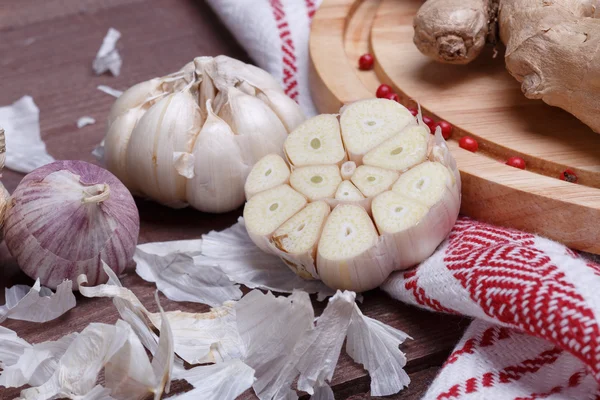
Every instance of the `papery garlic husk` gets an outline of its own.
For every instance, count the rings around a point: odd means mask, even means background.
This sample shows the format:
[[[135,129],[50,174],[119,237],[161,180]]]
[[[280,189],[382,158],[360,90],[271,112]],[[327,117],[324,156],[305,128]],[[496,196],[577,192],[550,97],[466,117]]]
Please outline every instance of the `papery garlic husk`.
[[[332,288],[361,292],[377,287],[395,270],[410,268],[429,257],[450,232],[457,218],[460,206],[460,176],[439,129],[432,136],[420,117],[414,118],[408,110],[396,102],[383,99],[370,99],[356,102],[342,108],[339,121],[335,115],[321,115],[307,121],[289,135],[284,147],[292,171],[288,178],[288,169],[277,156],[268,156],[257,163],[246,183],[252,195],[243,212],[249,237],[263,250],[277,255],[300,276],[309,279],[319,279]],[[268,171],[279,171],[271,178],[264,175]],[[347,162],[345,154],[352,160]]]
[[[33,279],[39,278],[42,285],[55,289],[65,279],[76,281],[77,275],[87,274],[91,285],[107,282],[108,277],[102,268],[102,261],[106,262],[119,275],[132,261],[139,233],[139,217],[136,205],[129,191],[115,176],[100,167],[81,161],[57,161],[36,169],[24,178],[13,193],[6,217],[3,231],[7,247],[23,271]]]
[[[283,156],[283,144],[288,134],[306,119],[298,105],[286,95],[273,77],[263,70],[225,56],[199,57],[187,64],[178,72],[134,85],[116,100],[110,112],[107,132],[104,142],[104,158],[106,165],[134,194],[149,198],[176,209],[189,205],[201,211],[219,213],[230,211],[242,205],[245,199],[244,184],[252,166],[265,155],[273,153]]]

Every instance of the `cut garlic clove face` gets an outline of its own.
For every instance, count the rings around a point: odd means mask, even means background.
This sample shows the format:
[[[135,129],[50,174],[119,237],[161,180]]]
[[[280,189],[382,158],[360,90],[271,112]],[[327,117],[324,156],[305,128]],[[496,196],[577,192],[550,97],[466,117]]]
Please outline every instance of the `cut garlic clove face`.
[[[287,185],[282,185],[257,194],[248,201],[244,209],[244,218],[247,230],[251,238],[259,247],[265,251],[270,252],[268,245],[270,237],[274,231],[295,214],[305,207],[307,202],[306,198]]]
[[[387,191],[374,198],[372,204],[372,208],[373,218],[380,233],[396,233],[407,229],[419,223],[425,216],[428,212],[430,208],[414,199],[409,198],[392,191]]]
[[[367,197],[372,197],[389,189],[398,178],[399,174],[395,171],[364,165],[357,168],[351,179],[352,183]]]
[[[273,234],[271,242],[278,251],[278,254],[291,269],[305,279],[319,279],[315,264],[317,244],[321,235],[323,225],[330,212],[330,207],[325,201],[317,201],[308,205],[278,228]]]
[[[351,119],[368,110],[375,109],[374,116],[379,119],[382,110],[400,108],[400,115],[384,115],[383,121],[405,121],[406,125],[391,129],[393,133],[376,132],[370,149],[354,161],[334,162],[330,152],[324,152],[321,159],[316,152],[307,158],[305,149],[315,137],[305,133],[329,132],[335,117],[330,115],[315,117],[290,134],[286,143],[287,160],[292,162],[299,153],[308,165],[292,165],[288,184],[271,189],[272,183],[256,183],[268,168],[260,162],[251,173],[246,185],[257,188],[244,211],[244,216],[253,220],[247,227],[250,237],[263,250],[279,255],[287,265],[301,276],[309,279],[318,278],[332,288],[359,291],[370,290],[380,285],[392,271],[411,267],[429,257],[450,232],[457,218],[460,206],[460,175],[441,135],[430,135],[424,127],[418,125],[410,113],[395,102],[366,100],[352,104],[342,109],[342,116],[349,111]],[[292,211],[272,217],[265,212],[279,197],[291,205],[293,193],[299,198],[307,199],[308,205],[299,200],[295,207],[299,211]],[[348,137],[341,124],[342,137]],[[409,114],[410,122],[404,119]]]
[[[285,142],[284,149],[287,156],[291,164],[297,167],[309,165],[322,164],[340,164],[345,160],[346,154],[342,142],[339,123],[336,115],[330,114],[322,114],[308,120],[296,128],[288,137]]]
[[[379,144],[403,130],[406,126],[418,124],[412,115],[407,109],[396,102],[385,99],[372,99],[353,103],[345,107],[340,118],[340,122],[343,140],[350,160],[361,164],[364,155]]]
[[[448,169],[440,163],[427,161],[413,168],[400,176],[398,180],[394,185],[392,190],[406,196],[417,200],[431,207],[442,199],[446,191],[446,187],[450,185],[450,175]]]
[[[363,164],[398,171],[403,171],[425,161],[427,155],[428,141],[429,143],[428,133],[425,128],[418,126],[411,126],[387,140],[366,154],[363,159]]]
[[[290,185],[296,190],[305,196],[311,201],[332,197],[335,193],[338,186],[342,181],[338,167],[335,165],[318,165],[298,168],[293,171],[290,176]]]
[[[247,199],[252,198],[255,194],[277,186],[288,183],[290,175],[290,171],[288,166],[282,157],[276,154],[271,154],[264,157],[256,163],[249,175],[245,183],[245,194]]]
[[[349,202],[361,201],[366,198],[357,187],[349,181],[343,181],[338,187],[335,193],[334,199]]]
[[[370,217],[362,207],[348,204],[339,204],[331,213],[326,222],[318,244],[317,266],[319,275],[322,281],[329,286],[341,289],[362,291],[371,289],[379,285],[381,280],[392,271],[383,270],[389,268],[387,261],[365,261],[375,257],[378,240],[378,234]]]

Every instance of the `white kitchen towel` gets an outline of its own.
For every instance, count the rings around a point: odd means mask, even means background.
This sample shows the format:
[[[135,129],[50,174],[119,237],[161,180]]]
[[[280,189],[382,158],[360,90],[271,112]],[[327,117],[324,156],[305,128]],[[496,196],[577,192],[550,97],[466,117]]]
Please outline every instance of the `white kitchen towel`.
[[[476,318],[426,395],[425,399],[555,399],[599,399],[596,382],[600,376],[600,265],[586,260],[559,244],[534,235],[460,218],[450,236],[430,258],[412,271],[394,274],[383,287],[393,298],[434,311],[461,314]],[[212,7],[257,65],[273,74],[281,83],[286,93],[298,102],[308,116],[316,115],[316,110],[310,96],[308,81],[308,43],[311,20],[321,0],[206,0]],[[495,343],[488,345],[489,332],[493,332]]]
[[[309,65],[308,45],[310,25],[314,14],[322,0],[206,0],[238,41],[257,65],[271,73],[282,85],[286,94],[298,102],[307,116],[313,116],[318,113],[310,96],[308,77]]]

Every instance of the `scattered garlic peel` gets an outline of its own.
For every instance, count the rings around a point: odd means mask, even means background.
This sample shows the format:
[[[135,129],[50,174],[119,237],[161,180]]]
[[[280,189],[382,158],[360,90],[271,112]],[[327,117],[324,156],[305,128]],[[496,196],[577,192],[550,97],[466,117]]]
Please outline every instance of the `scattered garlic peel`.
[[[202,239],[192,239],[190,240],[181,240],[161,242],[151,242],[138,245],[137,248],[148,254],[153,254],[159,256],[164,256],[173,253],[183,253],[191,256],[200,255],[202,251]]]
[[[235,302],[225,302],[222,306],[214,308],[208,313],[190,313],[178,311],[171,311],[164,314],[169,321],[173,333],[175,353],[190,364],[219,363],[229,360],[241,358],[243,348],[236,324]],[[147,315],[156,328],[160,328],[161,322],[161,315],[152,313]]]
[[[31,348],[31,345],[26,341],[17,336],[16,332],[4,327],[0,326],[0,368],[4,369],[8,366],[16,364],[26,349]]]
[[[296,290],[302,290],[308,293],[317,293],[320,300],[335,293],[321,282],[302,279],[294,273],[276,256],[264,253],[254,245],[246,231],[243,218],[239,218],[237,224],[220,232],[213,231],[203,236],[202,255],[193,258],[197,266],[217,265],[232,281],[242,284],[250,288],[259,288],[284,293],[290,293]]]
[[[80,129],[88,125],[91,125],[96,123],[96,121],[94,118],[87,116],[82,116],[84,117],[80,117],[77,121],[77,127]]]
[[[246,390],[251,387],[255,380],[254,375],[254,370],[238,359],[233,359],[218,364],[196,367],[189,370],[178,370],[174,371],[173,379],[184,379],[195,388],[191,391],[169,398],[175,400],[195,400],[200,398],[207,399],[234,400]]]
[[[17,172],[28,173],[41,166],[54,161],[54,158],[48,154],[40,133],[39,110],[31,96],[24,96],[9,106],[0,107],[0,126],[4,127],[5,133],[6,146],[9,150],[6,154],[6,159],[5,166]]]
[[[5,294],[6,304],[0,307],[0,323],[8,318],[33,322],[43,323],[58,318],[76,305],[76,299],[72,291],[72,281],[66,280],[59,284],[54,294],[50,289],[40,286],[39,278],[35,283],[33,287],[22,285],[16,285],[6,290]]]
[[[288,297],[276,297],[270,292],[265,294],[256,290],[247,294],[236,304],[237,326],[246,350],[242,360],[255,370],[257,379],[253,386],[257,395],[261,400],[282,397],[293,392],[290,387],[294,377],[293,364],[288,361],[289,356],[297,342],[301,339],[304,333],[312,327],[314,318],[314,312],[308,295],[304,292],[297,291]]]
[[[301,373],[298,382],[298,389],[313,395],[315,387],[320,387],[331,381],[346,335],[353,311],[355,307],[355,292],[342,292],[338,291],[330,300],[322,315],[317,318],[315,328],[306,333],[294,349],[293,356],[298,358],[296,369]]]
[[[24,350],[18,359],[14,360],[10,363],[2,363],[3,370],[0,376],[0,386],[7,387],[19,387],[28,384],[32,386],[38,386],[49,380],[56,369],[58,365],[58,361],[71,343],[76,337],[78,333],[73,333],[63,337],[56,341],[49,341],[31,345],[27,344]]]
[[[104,38],[100,48],[93,63],[93,68],[96,75],[100,75],[109,70],[113,76],[119,76],[122,64],[122,60],[116,46],[117,41],[121,38],[121,33],[117,30],[111,27],[108,31]]]
[[[353,360],[364,365],[371,378],[371,396],[387,396],[398,392],[410,383],[410,379],[403,369],[406,363],[406,357],[397,347],[410,337],[403,332],[393,328],[369,317],[363,315],[359,308],[355,306],[351,322],[348,328],[347,336],[346,351]]]
[[[97,89],[103,92],[116,98],[119,98],[123,93],[124,92],[110,87],[106,85],[99,85],[98,84]]]
[[[50,379],[40,386],[24,389],[21,393],[22,399],[45,400],[57,397],[69,397],[82,396],[89,392],[95,387],[98,374],[102,368],[110,359],[124,344],[128,336],[123,322],[122,324],[112,325],[93,323],[89,325],[79,334],[67,349],[59,361],[56,369]]]
[[[314,395],[311,395],[310,400],[335,400],[334,394],[330,386],[329,385],[325,385],[314,389]]]
[[[154,254],[149,254],[138,248],[135,253],[134,258],[137,264],[136,273],[146,281],[155,282],[158,289],[170,299],[176,301],[188,301],[217,306],[228,300],[236,300],[242,297],[242,293],[238,285],[231,281],[227,274],[218,266],[212,265],[198,266],[193,258],[183,253],[173,253],[161,256]]]

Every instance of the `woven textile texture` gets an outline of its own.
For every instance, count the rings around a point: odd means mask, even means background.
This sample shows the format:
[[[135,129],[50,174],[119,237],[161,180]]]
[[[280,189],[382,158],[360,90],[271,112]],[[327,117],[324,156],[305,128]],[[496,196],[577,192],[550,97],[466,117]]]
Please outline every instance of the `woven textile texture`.
[[[597,316],[600,312],[600,265],[583,259],[562,245],[537,236],[461,218],[448,238],[429,259],[412,271],[393,274],[382,288],[398,300],[434,311],[466,315],[476,318],[425,396],[425,400],[440,399],[599,399],[597,381],[600,377],[600,328]],[[299,103],[307,116],[315,116],[316,110],[310,97],[308,82],[308,43],[310,22],[321,0],[206,0],[256,63],[276,77],[288,95]]]

